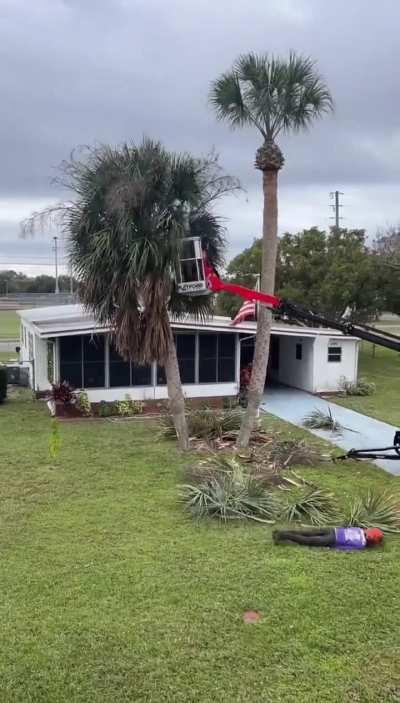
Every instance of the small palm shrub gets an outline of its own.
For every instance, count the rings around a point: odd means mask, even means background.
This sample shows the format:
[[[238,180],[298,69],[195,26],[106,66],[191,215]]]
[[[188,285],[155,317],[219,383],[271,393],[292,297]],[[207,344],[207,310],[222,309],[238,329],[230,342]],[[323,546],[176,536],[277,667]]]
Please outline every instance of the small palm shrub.
[[[209,440],[220,438],[223,434],[237,432],[240,428],[242,416],[241,410],[236,409],[228,411],[218,410],[213,410],[209,408],[202,408],[189,411],[187,418],[189,436],[193,438]],[[161,433],[163,437],[167,438],[176,439],[176,434],[171,415],[165,415],[161,420]]]
[[[341,377],[340,382],[340,390],[342,395],[347,396],[367,396],[371,395],[376,392],[376,387],[374,383],[368,382],[364,379],[360,378],[356,383],[349,381],[344,377]]]
[[[342,517],[343,524],[367,528],[370,527],[377,527],[386,532],[400,532],[400,500],[389,493],[375,490],[370,490],[364,495],[351,499],[348,503]]]
[[[0,366],[0,404],[3,403],[7,396],[7,371],[6,367],[2,366]]]
[[[265,489],[257,479],[249,473],[247,469],[233,458],[226,458],[214,457],[211,461],[204,465],[204,475],[198,484],[186,484],[181,487],[180,499],[191,515],[197,518],[214,518],[224,521],[235,519],[250,520],[269,524],[273,523],[280,510],[280,504],[276,497]]]
[[[343,429],[342,425],[335,419],[329,407],[327,412],[317,408],[303,419],[303,425],[310,429],[324,429],[329,430],[336,433],[340,433]]]
[[[320,526],[332,523],[337,518],[338,512],[337,504],[334,495],[330,492],[310,484],[294,474],[285,478],[285,485],[280,487],[283,491],[283,499],[280,517],[283,521],[289,522],[296,521],[308,522],[315,526]]]

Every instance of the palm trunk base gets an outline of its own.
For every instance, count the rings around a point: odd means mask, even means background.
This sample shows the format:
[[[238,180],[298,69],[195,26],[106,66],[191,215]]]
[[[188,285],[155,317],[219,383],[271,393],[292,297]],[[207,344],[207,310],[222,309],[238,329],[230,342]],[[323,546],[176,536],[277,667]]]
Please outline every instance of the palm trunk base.
[[[189,440],[185,410],[185,401],[182,389],[177,356],[175,344],[171,333],[168,352],[164,367],[166,375],[170,408],[170,412],[173,419],[179,446],[181,450],[186,451],[189,449]]]
[[[241,424],[240,430],[236,444],[238,448],[245,448],[248,446],[252,432],[255,426],[259,412],[259,408],[263,394],[256,390],[250,391],[249,389],[248,396],[248,403],[246,411]]]

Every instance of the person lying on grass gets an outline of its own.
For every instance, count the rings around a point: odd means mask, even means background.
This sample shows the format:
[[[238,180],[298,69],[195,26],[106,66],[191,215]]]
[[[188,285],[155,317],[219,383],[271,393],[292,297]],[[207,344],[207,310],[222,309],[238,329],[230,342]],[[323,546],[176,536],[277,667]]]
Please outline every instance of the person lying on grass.
[[[272,534],[275,544],[290,542],[302,545],[310,546],[331,547],[343,550],[356,550],[378,545],[382,542],[384,534],[379,528],[339,527],[337,528],[313,528],[294,530],[275,530]]]

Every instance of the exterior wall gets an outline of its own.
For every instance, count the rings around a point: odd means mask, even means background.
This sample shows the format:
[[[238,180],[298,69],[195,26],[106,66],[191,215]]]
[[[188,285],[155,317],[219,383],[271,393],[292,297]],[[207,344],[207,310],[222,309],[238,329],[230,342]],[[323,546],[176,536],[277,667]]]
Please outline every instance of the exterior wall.
[[[279,342],[279,369],[272,372],[271,375],[272,379],[283,384],[311,392],[313,392],[314,341],[314,338],[294,337],[281,335]],[[302,359],[296,359],[296,344],[302,344]]]
[[[314,368],[313,391],[317,393],[326,392],[333,392],[339,390],[340,377],[344,377],[351,382],[356,382],[358,373],[358,353],[359,341],[352,339],[346,339],[346,337],[336,337],[320,336],[315,339],[314,352]],[[341,346],[342,352],[342,357],[340,362],[328,362],[328,346]]]
[[[118,400],[124,400],[126,393],[134,400],[151,401],[168,399],[168,393],[167,386],[151,386],[143,387],[135,386],[131,387],[90,389],[86,389],[90,402],[96,403],[102,401],[112,402]],[[219,397],[236,396],[238,392],[238,383],[219,383],[217,384],[191,384],[183,385],[183,391],[186,398],[206,398]]]
[[[35,362],[34,366],[35,384],[35,390],[40,391],[51,390],[51,384],[48,379],[48,357],[47,346],[48,340],[39,338],[37,335],[34,339],[35,352],[34,356]]]

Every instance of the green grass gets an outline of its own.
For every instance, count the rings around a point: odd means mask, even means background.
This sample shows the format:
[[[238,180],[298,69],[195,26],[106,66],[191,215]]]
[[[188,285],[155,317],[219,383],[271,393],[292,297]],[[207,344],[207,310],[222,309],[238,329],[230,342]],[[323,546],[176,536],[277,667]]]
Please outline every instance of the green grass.
[[[0,310],[0,339],[19,339],[20,333],[20,320],[15,311],[11,310]]]
[[[155,426],[145,421],[120,422],[86,421],[60,423],[62,446],[58,459],[50,459],[48,448],[50,421],[43,403],[29,401],[29,394],[21,394],[0,407],[1,526],[0,615],[0,682],[2,703],[117,703],[121,702],[188,703],[340,703],[397,701],[400,690],[400,600],[396,591],[400,576],[400,538],[388,537],[383,549],[361,553],[348,553],[271,545],[271,529],[255,525],[196,524],[188,519],[177,502],[177,484],[182,478],[182,459],[171,442],[154,441]],[[301,472],[341,495],[374,485],[396,489],[398,480],[370,466],[348,462],[340,466],[326,465]],[[261,610],[264,618],[258,625],[244,625],[241,615],[246,608]],[[283,423],[268,417],[267,422],[278,431],[289,431]],[[290,428],[293,435],[303,435],[303,430]]]
[[[339,403],[362,413],[383,420],[400,428],[400,354],[396,352],[380,347],[375,346],[375,356],[372,355],[372,346],[364,342],[361,348],[359,362],[359,376],[376,385],[376,391],[372,396],[335,398],[335,402]]]

